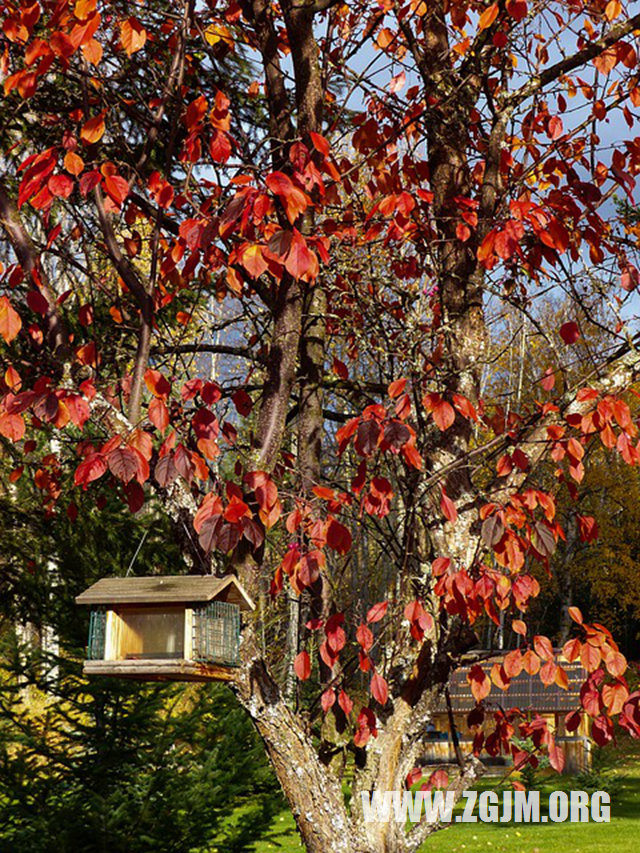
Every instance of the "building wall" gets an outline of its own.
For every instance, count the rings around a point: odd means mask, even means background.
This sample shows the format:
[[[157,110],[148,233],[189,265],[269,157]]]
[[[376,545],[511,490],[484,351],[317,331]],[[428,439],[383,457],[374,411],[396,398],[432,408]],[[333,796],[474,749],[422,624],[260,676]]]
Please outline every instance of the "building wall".
[[[556,742],[565,750],[565,774],[574,774],[591,767],[591,746],[589,738],[589,719],[585,714],[577,731],[568,735],[564,731],[564,712],[557,714],[541,714],[553,730],[557,732]],[[430,739],[426,741],[422,757],[427,764],[456,763],[454,747],[450,737],[447,714],[436,714],[433,719],[434,732],[430,732]],[[455,714],[454,718],[461,747],[464,754],[471,752],[474,733],[466,724],[466,714]],[[488,764],[509,766],[512,762],[510,756],[489,756],[484,750],[479,757]]]

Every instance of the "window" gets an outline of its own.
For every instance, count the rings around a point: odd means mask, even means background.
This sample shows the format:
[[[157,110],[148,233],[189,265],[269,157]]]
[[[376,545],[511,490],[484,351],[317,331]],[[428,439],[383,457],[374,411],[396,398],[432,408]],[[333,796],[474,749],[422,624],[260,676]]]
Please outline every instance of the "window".
[[[150,659],[179,659],[184,657],[185,647],[185,611],[183,607],[163,608],[146,607],[148,608],[126,608],[119,611],[119,638],[117,659],[128,660],[141,658]]]

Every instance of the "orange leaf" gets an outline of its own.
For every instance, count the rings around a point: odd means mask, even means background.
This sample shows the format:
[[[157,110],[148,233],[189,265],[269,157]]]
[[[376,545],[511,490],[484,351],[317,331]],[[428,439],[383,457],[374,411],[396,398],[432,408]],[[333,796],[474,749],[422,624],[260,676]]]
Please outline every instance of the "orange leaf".
[[[478,28],[481,30],[485,29],[491,26],[497,18],[499,10],[498,3],[492,3],[481,15],[478,22]]]
[[[105,131],[104,113],[102,113],[90,119],[83,125],[80,135],[81,139],[88,144],[95,144],[101,139]]]
[[[407,378],[401,378],[390,383],[388,387],[388,394],[391,399],[393,399],[403,393],[407,383]]]
[[[580,657],[581,663],[588,672],[594,672],[599,666],[601,659],[601,650],[589,643],[584,643],[581,650]]]
[[[579,608],[574,606],[568,607],[568,613],[572,620],[579,624],[583,624],[583,618],[581,612]]]
[[[143,47],[147,39],[147,32],[136,17],[131,17],[120,23],[120,36],[122,45],[129,56],[138,51]]]
[[[491,692],[491,681],[480,665],[476,664],[471,667],[467,676],[467,680],[471,686],[471,691],[477,703],[481,701]]]
[[[154,396],[164,400],[166,400],[171,390],[171,386],[167,379],[158,371],[153,369],[148,369],[145,373],[144,377],[145,383],[148,389]]]
[[[602,689],[602,697],[610,717],[620,713],[629,695],[628,689],[621,681],[611,684],[605,684]]]
[[[25,432],[25,426],[23,418],[20,414],[16,414],[0,413],[0,435],[14,442],[21,440]]]
[[[103,49],[101,43],[93,38],[81,46],[81,51],[86,61],[95,66],[99,64],[103,55]]]
[[[80,174],[84,167],[84,162],[80,156],[70,150],[65,156],[64,161],[64,167],[67,172],[76,176]]]
[[[6,343],[10,343],[18,334],[22,326],[21,318],[11,305],[7,296],[2,296],[0,299],[0,332]]]

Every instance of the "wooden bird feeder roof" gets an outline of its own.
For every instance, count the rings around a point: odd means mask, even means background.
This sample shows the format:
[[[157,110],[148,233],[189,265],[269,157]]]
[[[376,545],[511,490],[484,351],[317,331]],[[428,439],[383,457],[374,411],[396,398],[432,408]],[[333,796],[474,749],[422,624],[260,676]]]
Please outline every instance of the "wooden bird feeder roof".
[[[197,576],[117,577],[101,579],[75,598],[76,603],[84,605],[125,605],[166,604],[208,602],[215,600],[237,604],[243,610],[253,610],[256,606],[235,576],[218,577],[207,575]]]

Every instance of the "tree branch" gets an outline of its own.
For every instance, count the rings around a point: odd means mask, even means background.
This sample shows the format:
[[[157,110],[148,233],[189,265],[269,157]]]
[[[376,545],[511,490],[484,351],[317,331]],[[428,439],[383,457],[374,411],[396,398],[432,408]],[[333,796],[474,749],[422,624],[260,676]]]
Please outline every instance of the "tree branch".
[[[54,353],[65,360],[69,357],[70,349],[68,336],[53,289],[40,265],[38,252],[24,226],[19,213],[4,184],[0,180],[0,224],[3,228],[25,275],[30,278],[45,298],[48,306],[45,320],[47,327],[46,338]]]
[[[551,82],[581,66],[598,55],[634,30],[640,27],[640,13],[631,18],[616,25],[604,36],[592,42],[572,56],[562,60],[546,69],[519,89],[504,98],[503,105],[514,106],[520,103]]]

